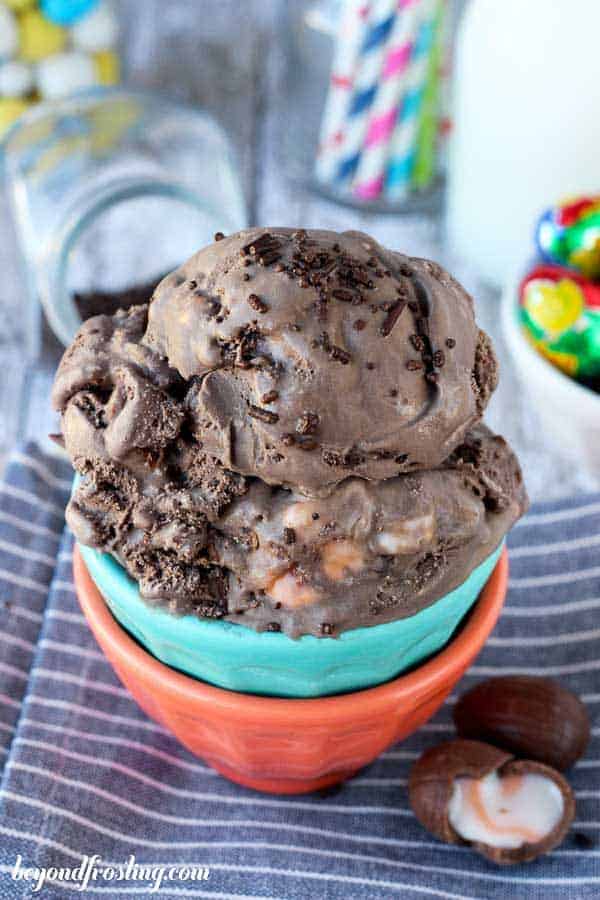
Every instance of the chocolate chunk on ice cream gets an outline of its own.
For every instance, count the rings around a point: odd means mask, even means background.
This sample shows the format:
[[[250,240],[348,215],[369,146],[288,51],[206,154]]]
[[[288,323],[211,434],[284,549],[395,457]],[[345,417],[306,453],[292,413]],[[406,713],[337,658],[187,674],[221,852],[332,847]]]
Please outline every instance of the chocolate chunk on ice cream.
[[[498,376],[491,342],[476,326],[471,297],[437,264],[388,252],[365,234],[281,229],[251,229],[206,247],[159,284],[148,304],[86,321],[62,359],[52,397],[60,412],[65,447],[82,478],[66,514],[79,541],[112,552],[138,582],[143,598],[176,612],[223,618],[256,629],[325,636],[412,615],[454,588],[495,549],[527,503],[518,463],[505,442],[479,423]]]

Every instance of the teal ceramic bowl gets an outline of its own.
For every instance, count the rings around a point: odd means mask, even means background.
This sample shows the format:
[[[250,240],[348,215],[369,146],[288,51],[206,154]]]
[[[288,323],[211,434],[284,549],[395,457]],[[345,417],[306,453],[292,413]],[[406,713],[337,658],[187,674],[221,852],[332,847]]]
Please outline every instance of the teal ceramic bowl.
[[[144,647],[159,660],[200,680],[232,691],[281,697],[310,698],[354,691],[384,683],[436,653],[447,643],[466,614],[475,602],[497,563],[502,550],[502,545],[472,572],[462,585],[417,614],[394,622],[349,631],[334,639],[304,636],[295,641],[281,633],[258,633],[241,625],[215,620],[202,620],[191,615],[179,617],[148,605],[140,596],[137,584],[111,555],[80,545],[80,551],[89,573],[116,619]]]

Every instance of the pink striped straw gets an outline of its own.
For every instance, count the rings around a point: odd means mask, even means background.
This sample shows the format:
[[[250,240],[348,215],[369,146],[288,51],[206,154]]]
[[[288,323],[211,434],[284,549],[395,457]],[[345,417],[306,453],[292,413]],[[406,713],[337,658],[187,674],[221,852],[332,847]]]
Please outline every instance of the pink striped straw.
[[[338,146],[339,151],[338,162],[332,181],[338,189],[349,189],[360,159],[368,124],[369,117],[386,54],[389,36],[394,24],[398,0],[371,0],[369,12],[365,22],[358,56],[356,62],[352,89],[341,132],[341,139]]]
[[[421,0],[399,0],[396,15],[396,20],[388,42],[388,47],[380,77],[380,82],[374,101],[369,120],[361,156],[352,187],[353,193],[364,200],[371,200],[380,196],[384,188],[386,164],[389,152],[389,144],[396,124],[399,104],[406,85],[407,75],[418,26],[418,10]]]
[[[339,32],[337,36],[329,88],[322,120],[316,164],[316,175],[322,182],[332,182],[342,154],[343,131],[351,98],[356,67],[366,23],[370,10],[370,3],[365,0],[344,0],[343,14]]]

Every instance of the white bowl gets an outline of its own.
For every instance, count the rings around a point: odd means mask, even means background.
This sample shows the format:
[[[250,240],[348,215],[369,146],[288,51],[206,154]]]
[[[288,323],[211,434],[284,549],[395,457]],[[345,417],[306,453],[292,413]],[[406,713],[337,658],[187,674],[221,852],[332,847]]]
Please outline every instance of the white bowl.
[[[529,342],[523,333],[518,319],[519,287],[523,277],[522,271],[507,283],[502,302],[502,324],[505,338],[515,366],[523,385],[531,400],[547,435],[566,456],[600,477],[600,394],[583,386],[546,360]]]

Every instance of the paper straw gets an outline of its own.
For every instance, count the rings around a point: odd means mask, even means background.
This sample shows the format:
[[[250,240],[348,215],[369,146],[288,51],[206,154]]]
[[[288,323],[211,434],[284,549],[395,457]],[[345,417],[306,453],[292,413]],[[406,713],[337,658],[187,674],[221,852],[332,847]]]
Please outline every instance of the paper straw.
[[[337,172],[342,151],[343,128],[347,117],[359,52],[364,39],[367,18],[369,14],[370,4],[364,0],[344,0],[340,30],[336,40],[328,93],[323,114],[316,165],[316,174],[318,179],[324,182],[331,182]]]
[[[390,145],[390,159],[386,176],[385,189],[388,199],[398,200],[407,195],[410,189],[411,179],[416,156],[416,143],[425,88],[429,65],[429,55],[434,35],[434,14],[438,0],[422,0],[420,8],[420,22],[417,38],[409,66],[406,88],[398,114],[397,124]]]
[[[419,19],[418,12],[420,0],[399,0],[394,26],[390,35],[384,64],[379,84],[370,113],[367,131],[353,186],[353,193],[362,199],[369,200],[378,197],[382,192],[385,180],[385,169],[389,152],[389,144],[396,122],[399,104],[406,85],[410,61],[416,38]]]
[[[356,73],[341,144],[342,154],[335,177],[335,183],[338,188],[349,187],[358,165],[368,125],[370,111],[375,97],[385,57],[388,40],[394,24],[398,0],[373,0],[363,41],[361,45]]]
[[[429,68],[421,112],[421,118],[418,131],[416,156],[412,176],[412,184],[418,190],[422,190],[429,186],[435,177],[436,169],[436,151],[438,140],[438,133],[441,69],[442,65],[443,37],[446,7],[446,0],[438,0],[434,23],[434,33],[433,42],[429,56]]]

